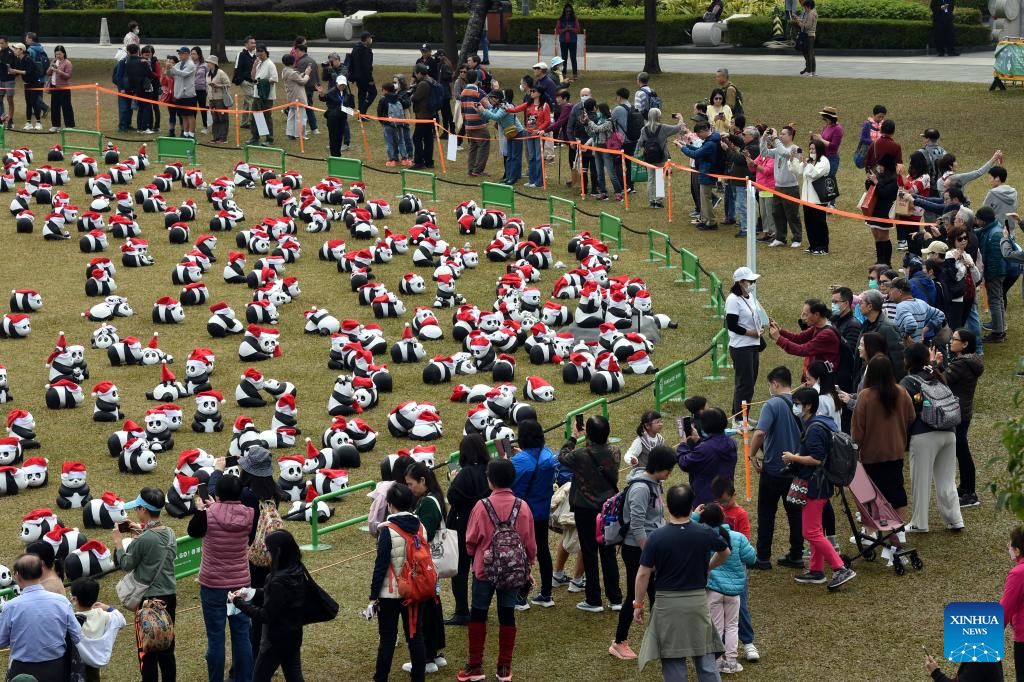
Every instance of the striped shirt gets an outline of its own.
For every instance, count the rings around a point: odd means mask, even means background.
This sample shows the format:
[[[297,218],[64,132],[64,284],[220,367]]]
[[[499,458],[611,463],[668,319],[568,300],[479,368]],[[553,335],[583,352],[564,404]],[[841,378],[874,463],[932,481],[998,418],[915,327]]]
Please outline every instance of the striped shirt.
[[[928,326],[928,333],[927,338],[931,338],[943,325],[945,318],[944,313],[919,299],[914,298],[902,301],[897,304],[895,325],[901,336],[909,336],[916,342],[922,342],[924,338],[924,328]]]
[[[482,118],[474,106],[481,102],[484,98],[482,91],[475,85],[467,84],[460,94],[460,99],[464,123],[467,130],[476,130],[485,129],[487,124]]]

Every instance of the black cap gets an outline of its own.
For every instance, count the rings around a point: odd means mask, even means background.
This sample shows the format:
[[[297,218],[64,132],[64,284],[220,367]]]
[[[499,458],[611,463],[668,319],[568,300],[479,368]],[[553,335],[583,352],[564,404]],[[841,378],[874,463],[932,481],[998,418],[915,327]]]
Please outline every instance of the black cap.
[[[502,91],[496,89],[488,93],[487,96],[495,99],[499,103],[504,100],[504,95]]]
[[[690,117],[690,121],[697,122],[708,122],[709,120],[707,116],[703,114],[698,113]]]
[[[429,44],[425,43],[421,45],[420,50],[422,52],[428,52],[432,51],[432,50]]]
[[[415,65],[415,72],[426,75],[429,74],[429,67],[424,63],[419,63]]]
[[[921,135],[921,137],[933,140],[937,140],[940,138],[940,134],[938,130],[934,128],[927,128]]]
[[[374,36],[370,32],[366,31],[365,31],[361,34],[360,39],[361,41],[365,41],[368,38],[373,38]]]

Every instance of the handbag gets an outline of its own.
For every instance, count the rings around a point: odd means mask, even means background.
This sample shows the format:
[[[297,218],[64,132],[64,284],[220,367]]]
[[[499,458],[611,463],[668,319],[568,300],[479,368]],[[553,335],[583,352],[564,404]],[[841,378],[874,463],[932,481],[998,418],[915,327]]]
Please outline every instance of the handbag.
[[[135,621],[137,644],[140,655],[149,653],[162,652],[172,648],[175,638],[174,623],[164,601],[157,599],[148,599],[142,602],[135,614]]]
[[[339,608],[338,604],[312,577],[308,570],[303,566],[305,578],[305,600],[302,611],[302,621],[303,625],[330,621],[336,618]]]
[[[867,153],[871,143],[868,143],[861,141],[856,148],[853,157],[854,164],[858,168],[864,168],[866,160]]]
[[[898,196],[895,202],[895,216],[914,218],[914,203],[912,198],[905,198],[902,196]]]
[[[458,573],[459,552],[457,532],[448,529],[443,518],[440,526],[435,533],[434,538],[430,543],[431,553],[436,572],[439,578],[451,578]],[[440,505],[434,496],[429,496],[438,506],[440,512]]]
[[[785,499],[785,501],[797,506],[806,506],[808,499],[808,489],[809,483],[808,479],[798,478],[794,477],[791,483]]]
[[[503,128],[503,134],[506,140],[511,140],[516,138],[518,134],[518,128],[513,124]]]
[[[834,176],[827,175],[812,181],[812,186],[819,199],[819,203],[826,204],[834,202],[839,195],[838,183]]]
[[[136,578],[134,569],[121,578],[115,587],[116,593],[123,606],[128,609],[135,610],[139,608],[143,601],[144,595],[151,585],[143,583]],[[163,571],[169,558],[174,555],[174,546],[169,544],[165,556],[155,574],[154,579]],[[176,542],[172,534],[172,543]]]
[[[864,216],[871,217],[877,204],[877,198],[875,193],[876,185],[872,184],[863,194],[858,203],[858,207]]]
[[[806,31],[801,30],[798,35],[795,41],[794,48],[798,52],[803,53],[807,49],[808,45],[808,41],[809,37]]]

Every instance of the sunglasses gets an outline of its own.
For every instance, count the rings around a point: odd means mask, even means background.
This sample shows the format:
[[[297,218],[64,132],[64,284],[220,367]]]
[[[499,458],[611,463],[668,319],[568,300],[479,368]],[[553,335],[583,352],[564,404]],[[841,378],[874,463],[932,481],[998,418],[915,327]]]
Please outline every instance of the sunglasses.
[[[967,241],[969,240],[967,235],[961,235],[956,238],[957,243],[958,242],[963,241]]]
[[[879,283],[879,287],[888,287],[891,285],[891,281],[880,280]]]

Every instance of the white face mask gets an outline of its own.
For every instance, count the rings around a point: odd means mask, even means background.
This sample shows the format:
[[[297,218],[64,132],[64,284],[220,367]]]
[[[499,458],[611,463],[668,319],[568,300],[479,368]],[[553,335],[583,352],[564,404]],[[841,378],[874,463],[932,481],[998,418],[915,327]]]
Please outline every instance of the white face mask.
[[[1016,561],[1018,558],[1014,551],[1014,547],[1011,547],[1007,549],[1011,560]]]
[[[803,413],[803,409],[801,405],[794,403],[792,406],[792,411],[794,415],[798,417],[802,417]]]
[[[812,160],[816,160],[816,152],[813,150],[809,152],[809,158]]]

